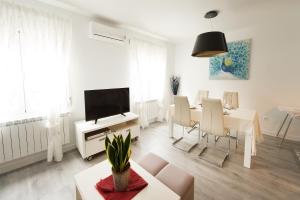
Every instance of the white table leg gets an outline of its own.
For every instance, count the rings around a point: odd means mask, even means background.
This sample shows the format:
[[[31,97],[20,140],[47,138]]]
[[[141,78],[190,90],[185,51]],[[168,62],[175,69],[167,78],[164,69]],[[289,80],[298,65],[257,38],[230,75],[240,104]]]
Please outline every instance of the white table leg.
[[[173,119],[172,116],[169,120],[169,137],[172,138],[174,137],[173,133],[174,127]]]
[[[249,133],[250,132],[246,133],[245,134],[245,143],[244,147],[245,145],[244,154],[244,167],[249,168],[251,168],[251,163],[252,147],[252,137],[253,137],[251,132]]]

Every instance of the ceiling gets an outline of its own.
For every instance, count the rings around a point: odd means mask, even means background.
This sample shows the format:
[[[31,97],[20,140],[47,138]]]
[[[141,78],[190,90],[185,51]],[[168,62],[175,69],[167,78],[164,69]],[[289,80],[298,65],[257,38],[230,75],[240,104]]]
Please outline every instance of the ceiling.
[[[220,30],[224,32],[248,26],[252,24],[268,18],[276,17],[279,13],[286,12],[294,12],[290,9],[295,8],[298,13],[300,6],[300,1],[296,0],[59,0],[59,1],[87,11],[91,14],[99,17],[125,26],[137,28],[163,37],[176,42],[189,38],[195,37],[199,33],[212,30]],[[206,12],[213,9],[220,10],[219,16],[212,20],[212,28],[208,20],[202,18]]]

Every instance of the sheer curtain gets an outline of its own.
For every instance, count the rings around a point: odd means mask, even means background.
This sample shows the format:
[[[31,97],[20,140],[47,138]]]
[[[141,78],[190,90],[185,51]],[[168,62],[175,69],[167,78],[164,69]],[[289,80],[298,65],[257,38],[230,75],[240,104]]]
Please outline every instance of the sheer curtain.
[[[46,126],[48,129],[48,161],[54,160],[58,161],[62,159],[62,145],[61,136],[59,131],[60,119],[60,115],[67,112],[69,107],[68,65],[72,31],[71,22],[67,19],[58,16],[22,6],[17,4],[1,1],[0,4],[0,53],[1,57],[0,62],[0,88],[1,86],[0,111],[2,120],[8,120],[13,119],[20,115],[25,117],[30,114],[47,117],[48,119]]]
[[[0,2],[0,89],[1,93],[0,104],[0,117],[1,121],[5,121],[7,119],[11,119],[15,116],[20,114],[24,112],[25,108],[24,104],[23,87],[21,64],[20,52],[19,41],[19,35],[18,33],[20,25],[19,14],[19,10],[15,7],[11,5],[4,2]]]
[[[129,47],[130,73],[131,104],[132,110],[139,115],[140,119],[141,126],[144,128],[148,126],[149,122],[147,116],[147,110],[146,105],[147,101],[157,100],[159,105],[159,120],[163,119],[165,110],[164,106],[165,92],[166,69],[167,61],[167,52],[166,47],[142,41],[135,39],[131,39]]]

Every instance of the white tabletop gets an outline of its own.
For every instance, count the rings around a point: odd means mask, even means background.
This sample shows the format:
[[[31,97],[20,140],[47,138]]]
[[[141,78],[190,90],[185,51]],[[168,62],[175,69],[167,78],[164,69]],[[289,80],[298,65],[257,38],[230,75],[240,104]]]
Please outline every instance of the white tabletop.
[[[98,181],[105,178],[111,174],[111,164],[106,160],[102,162],[75,175],[75,183],[78,190],[83,200],[99,200],[103,199],[100,193],[96,190],[95,186]],[[174,200],[178,200],[181,198],[166,186],[136,163],[130,159],[131,168],[141,176],[149,184],[132,199],[137,200],[152,200],[157,199]]]

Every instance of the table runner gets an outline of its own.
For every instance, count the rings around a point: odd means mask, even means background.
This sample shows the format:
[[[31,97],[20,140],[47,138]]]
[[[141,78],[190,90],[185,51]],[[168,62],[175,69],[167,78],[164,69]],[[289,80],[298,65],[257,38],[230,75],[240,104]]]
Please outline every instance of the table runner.
[[[134,170],[130,169],[129,183],[126,191],[122,192],[118,192],[114,191],[113,177],[111,175],[104,179],[101,179],[95,186],[98,192],[107,200],[130,200],[144,188],[149,184],[142,178],[142,177],[137,174]]]

